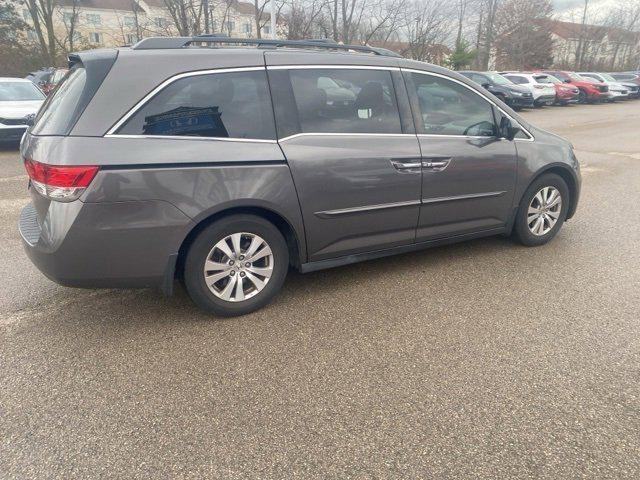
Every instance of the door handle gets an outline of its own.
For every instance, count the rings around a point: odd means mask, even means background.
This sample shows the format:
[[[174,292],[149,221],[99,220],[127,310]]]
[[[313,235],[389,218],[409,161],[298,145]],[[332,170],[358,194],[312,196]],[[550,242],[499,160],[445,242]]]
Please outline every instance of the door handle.
[[[431,171],[441,171],[447,168],[451,161],[451,158],[445,158],[440,157],[436,158],[428,158],[422,161],[422,168]]]
[[[405,173],[419,173],[423,165],[422,161],[418,158],[409,158],[405,159],[391,159],[390,162],[394,168],[400,172]]]

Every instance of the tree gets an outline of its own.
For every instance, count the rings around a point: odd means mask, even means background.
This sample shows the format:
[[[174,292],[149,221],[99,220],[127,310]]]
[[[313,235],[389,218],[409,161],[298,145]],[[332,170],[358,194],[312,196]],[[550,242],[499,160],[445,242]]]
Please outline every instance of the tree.
[[[456,48],[447,61],[448,67],[457,70],[461,70],[469,66],[477,56],[477,50],[471,49],[468,43],[463,39],[456,44]]]
[[[495,45],[496,59],[500,69],[511,69],[524,70],[532,68],[546,67],[551,63],[553,43],[551,32],[551,19],[553,8],[549,0],[506,0],[500,7],[496,15],[495,26]]]
[[[411,58],[422,61],[432,62],[436,61],[436,54],[439,52],[434,51],[434,46],[443,43],[448,36],[450,31],[450,11],[447,7],[448,5],[445,0],[419,0],[409,5],[406,15],[406,25],[402,36],[407,39],[409,45],[406,54]]]
[[[57,47],[59,43],[56,39],[54,28],[54,15],[56,11],[56,5],[54,0],[25,0],[26,5],[29,12],[36,35],[38,39],[38,44],[42,54],[43,59],[48,66],[56,65],[58,51]]]
[[[41,60],[39,55],[35,54],[27,43],[19,41],[20,37],[24,37],[28,27],[16,11],[14,6],[10,2],[0,3],[0,43],[3,47],[0,50],[0,65],[2,65],[2,75],[10,75],[23,76],[26,72],[35,68],[39,65]]]
[[[496,15],[500,4],[500,0],[482,0],[478,5],[480,12],[480,20],[478,26],[478,30],[477,49],[478,53],[476,63],[480,69],[485,70],[489,69],[489,65],[491,61],[492,53],[494,48],[495,34],[495,25]]]
[[[187,36],[198,35],[202,33],[205,20],[204,15],[204,8],[202,0],[163,0],[167,9],[180,36]]]

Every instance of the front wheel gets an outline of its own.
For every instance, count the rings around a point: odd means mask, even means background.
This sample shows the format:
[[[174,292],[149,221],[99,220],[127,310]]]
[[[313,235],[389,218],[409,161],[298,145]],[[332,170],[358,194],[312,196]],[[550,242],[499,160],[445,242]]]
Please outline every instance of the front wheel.
[[[579,91],[578,102],[578,103],[583,104],[587,103],[588,98],[586,93],[585,91],[580,89]]]
[[[195,303],[204,310],[222,316],[232,316],[243,315],[265,306],[280,290],[288,271],[289,259],[287,244],[281,233],[273,224],[258,216],[241,214],[222,218],[206,228],[198,235],[188,251],[185,261],[184,280],[187,291]]]
[[[550,241],[558,232],[565,221],[569,206],[570,196],[566,182],[560,176],[553,174],[545,174],[534,181],[528,188],[523,197],[518,210],[514,227],[514,234],[520,242],[527,246],[535,246],[542,245]]]

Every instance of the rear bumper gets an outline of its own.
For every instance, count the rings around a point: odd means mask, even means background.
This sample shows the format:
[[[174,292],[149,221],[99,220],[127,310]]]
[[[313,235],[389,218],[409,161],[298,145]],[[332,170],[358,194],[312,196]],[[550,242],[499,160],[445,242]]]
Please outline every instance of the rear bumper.
[[[191,220],[169,203],[157,201],[105,203],[84,203],[77,201],[69,203],[51,202],[43,218],[41,205],[29,204],[23,208],[19,221],[19,228],[25,250],[32,263],[46,276],[53,281],[65,286],[93,288],[165,287],[168,268],[172,273],[179,247],[191,224]]]

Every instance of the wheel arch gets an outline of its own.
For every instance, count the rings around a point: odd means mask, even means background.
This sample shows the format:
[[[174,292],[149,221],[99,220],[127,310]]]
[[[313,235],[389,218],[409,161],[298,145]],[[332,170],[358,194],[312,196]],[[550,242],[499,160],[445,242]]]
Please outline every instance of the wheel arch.
[[[578,182],[574,174],[569,167],[562,164],[551,164],[537,172],[528,183],[519,200],[518,205],[522,202],[523,197],[530,185],[543,175],[548,174],[555,174],[559,176],[564,180],[568,187],[570,196],[566,220],[570,219],[574,214],[576,209],[579,191],[579,187]]]
[[[184,269],[184,263],[187,251],[199,233],[213,223],[221,219],[232,215],[241,214],[251,214],[265,219],[272,223],[281,232],[285,239],[289,251],[290,265],[297,269],[305,260],[305,245],[300,241],[304,239],[303,232],[297,232],[292,223],[282,214],[276,210],[263,205],[248,204],[225,207],[219,210],[205,214],[196,219],[193,226],[185,236],[179,248],[175,268],[172,276],[172,280],[182,276]]]

